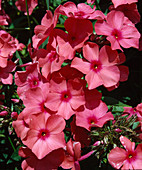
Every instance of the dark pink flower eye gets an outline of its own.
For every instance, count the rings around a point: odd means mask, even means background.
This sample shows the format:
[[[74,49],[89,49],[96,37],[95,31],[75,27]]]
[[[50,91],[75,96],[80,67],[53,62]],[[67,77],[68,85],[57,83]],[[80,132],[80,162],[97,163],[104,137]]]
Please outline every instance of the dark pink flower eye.
[[[101,63],[98,61],[93,61],[91,64],[91,69],[96,72],[100,70],[101,68]]]
[[[46,129],[42,129],[39,131],[38,138],[39,138],[43,140],[44,140],[49,137],[49,131]]]
[[[38,87],[39,83],[39,79],[37,77],[33,77],[29,79],[28,80],[29,84],[31,88],[35,88]]]
[[[118,40],[122,39],[122,35],[120,31],[116,29],[115,28],[112,32],[112,36],[116,37],[114,38]]]
[[[67,102],[71,99],[71,93],[69,91],[66,91],[62,92],[61,96],[61,100]]]
[[[131,161],[135,160],[136,156],[136,152],[134,152],[128,151],[128,153],[127,157],[129,162],[131,162]]]
[[[94,117],[90,117],[88,118],[88,122],[90,125],[94,125],[97,121],[95,117],[93,116]]]

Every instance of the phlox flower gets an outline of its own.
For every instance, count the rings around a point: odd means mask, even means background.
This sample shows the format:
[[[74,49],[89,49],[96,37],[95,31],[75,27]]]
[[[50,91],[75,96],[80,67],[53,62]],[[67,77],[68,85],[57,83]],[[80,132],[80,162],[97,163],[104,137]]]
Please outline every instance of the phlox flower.
[[[115,10],[120,11],[122,11],[127,18],[135,24],[139,23],[140,21],[140,15],[138,11],[137,7],[138,6],[134,3],[130,4],[126,4],[118,6]]]
[[[108,160],[112,167],[117,168],[115,169],[119,169],[121,168],[122,170],[131,169],[140,169],[142,166],[142,144],[138,144],[137,148],[135,150],[135,143],[130,141],[129,139],[124,136],[120,136],[120,141],[123,146],[124,146],[125,150],[121,148],[117,147],[116,147],[110,151],[109,155],[108,156]]]
[[[47,101],[45,104],[46,107],[53,111],[57,111],[57,115],[58,114],[65,118],[65,119],[69,119],[75,112],[76,111],[73,111],[82,105],[86,104],[85,103],[84,91],[83,90],[80,86],[78,90],[78,86],[76,87],[73,86],[74,81],[73,80],[65,81],[67,80],[62,80],[62,82],[58,83],[57,83],[52,80],[50,82],[49,89],[50,87],[48,96]]]
[[[80,170],[80,168],[79,161],[78,161],[81,156],[81,144],[78,142],[73,141],[70,139],[67,143],[65,150],[65,155],[64,160],[60,166],[65,169],[69,169],[71,168],[73,170]]]
[[[96,7],[95,5],[93,9],[88,5],[84,3],[80,3],[76,6],[74,3],[69,1],[70,2],[67,2],[63,5],[61,5],[58,7],[57,8],[55,11],[56,13],[68,16],[69,17],[71,17],[83,19],[104,19],[105,17],[105,15],[100,11],[99,10],[95,11]]]
[[[17,0],[15,3],[16,7],[17,5],[18,10],[25,12],[26,16],[27,14],[26,5],[25,0]],[[29,15],[31,15],[33,11],[33,10],[38,4],[38,0],[27,0],[28,5]]]
[[[51,152],[56,149],[62,148],[65,146],[65,142],[64,135],[63,131],[65,127],[65,121],[61,116],[57,115],[53,115],[49,116],[50,115],[46,115],[43,113],[41,113],[37,115],[33,115],[29,124],[29,130],[27,134],[26,138],[24,138],[22,142],[31,149],[33,153],[37,156],[38,159],[41,159]]]
[[[81,148],[83,148],[87,146],[88,147],[90,145],[91,141],[90,135],[90,131],[87,130],[87,129],[80,126],[77,126],[76,123],[76,115],[75,117],[74,115],[73,120],[70,125],[71,125],[71,129],[72,135],[74,140],[80,142],[81,146]]]
[[[134,108],[130,107],[124,107],[124,113],[123,111],[124,115],[128,115],[127,119],[128,119],[132,116],[136,116],[135,115],[137,116],[137,120],[135,121],[139,121],[141,126],[141,131],[142,129],[142,103],[139,104],[135,107]]]
[[[43,58],[45,59],[39,59],[40,63],[41,61],[42,60],[42,63],[44,63],[42,67],[42,71],[41,69],[42,75],[46,78],[48,78],[49,75],[56,71],[60,70],[61,68],[61,66],[64,60],[64,57],[63,56],[59,56],[58,52],[56,50],[56,46],[55,48],[49,44],[47,46],[47,50],[48,52],[45,58]]]
[[[52,112],[47,108],[46,108],[45,104],[47,100],[49,92],[49,83],[45,83],[40,87],[38,87],[34,90],[30,89],[25,92],[23,100],[23,104],[24,104],[26,108],[24,109],[26,113],[27,112],[31,114],[37,114],[42,112],[48,114],[50,111],[50,113],[54,113],[56,112]]]
[[[4,84],[10,84],[11,85],[13,81],[13,75],[9,72],[13,72],[14,71],[16,67],[15,63],[14,63],[10,60],[7,61],[7,66],[5,67],[0,67],[0,81]]]
[[[27,132],[29,131],[29,127],[30,117],[30,112],[25,112],[25,110],[23,110],[18,116],[17,120],[12,122],[12,125],[15,130],[16,133],[18,137],[22,140],[27,136]]]
[[[41,75],[40,74],[38,68],[38,64],[37,62],[35,63],[31,63],[27,64],[26,71],[17,71],[15,74],[15,84],[18,86],[17,91],[18,94],[21,99],[23,99],[24,95],[25,92],[29,89],[33,89],[33,90],[40,86],[42,83]]]
[[[3,30],[0,30],[0,62],[1,60],[0,65],[0,67],[5,67],[7,66],[7,62],[8,58],[12,57],[13,53],[17,52],[15,51],[17,50],[21,50],[24,46],[23,44],[18,42],[18,40],[13,37],[8,33]]]
[[[88,84],[88,89],[93,89],[101,85],[103,85],[106,87],[110,87],[115,85],[119,82],[120,78],[120,72],[117,66],[116,66],[118,62],[118,54],[116,51],[112,51],[110,47],[108,46],[103,46],[99,53],[99,47],[98,45],[94,43],[88,42],[83,47],[83,55],[86,60],[83,60],[80,58],[75,57],[72,62],[71,65],[71,67],[73,67],[77,69],[83,73],[86,74],[85,78]]]
[[[62,30],[56,29],[56,38],[58,45],[58,52],[60,56],[64,56],[66,60],[67,59],[73,59],[74,55],[75,55],[75,51],[80,48],[84,45],[84,42],[88,40],[90,35],[91,35],[93,31],[93,27],[91,21],[90,21],[86,19],[82,20],[83,19],[73,18],[67,18],[64,24],[65,28],[68,33],[66,33]]]
[[[32,37],[33,45],[34,48],[38,48],[47,38],[51,33],[53,30],[53,29],[56,25],[58,19],[58,15],[56,14],[53,16],[52,12],[49,10],[47,10],[47,12],[42,19],[41,24],[42,25],[37,25],[34,29],[34,33],[36,34]]]
[[[112,50],[119,49],[122,51],[121,46],[125,48],[131,48],[129,47],[139,48],[139,42],[140,34],[137,29],[136,29],[134,24],[126,17],[125,17],[123,12],[119,11],[118,11],[112,10],[114,11],[109,12],[106,17],[106,21],[100,22],[96,22],[95,26],[95,30],[98,35],[103,35],[107,36],[106,40],[110,41],[111,45]]]
[[[0,25],[8,25],[8,21],[10,21],[10,17],[5,13],[5,11],[0,9]]]
[[[85,109],[85,110],[81,112],[76,112],[76,125],[79,126],[86,128],[89,132],[90,131],[92,127],[103,127],[103,126],[107,121],[112,120],[114,119],[113,114],[112,116],[111,112],[107,112],[108,110],[107,105],[105,103],[101,102],[100,102],[99,106],[93,109],[94,110],[90,110],[86,108]]]
[[[134,3],[139,1],[137,0],[112,0],[113,4],[114,4],[115,8],[120,5],[127,4],[129,4]]]
[[[37,157],[29,148],[25,147],[22,147],[20,148],[18,153],[21,157],[26,158],[22,163],[21,166],[23,170],[28,170],[26,169],[31,170],[32,169],[41,170],[48,170],[46,169],[51,170],[57,170],[60,165],[62,162],[64,158],[64,150],[60,148],[61,149],[54,150],[48,154],[43,158],[42,159],[38,159]]]
[[[87,0],[87,3],[91,3],[91,4],[95,3],[95,0]]]

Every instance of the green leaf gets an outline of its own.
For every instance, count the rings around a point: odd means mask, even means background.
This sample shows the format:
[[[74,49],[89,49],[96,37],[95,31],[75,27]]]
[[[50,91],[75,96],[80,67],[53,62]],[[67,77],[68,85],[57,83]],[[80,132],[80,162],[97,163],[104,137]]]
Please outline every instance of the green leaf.
[[[138,122],[134,122],[132,128],[133,130],[137,128],[140,123]]]
[[[15,160],[16,161],[20,161],[21,159],[21,158],[18,154],[19,148],[22,146],[20,146],[16,148],[15,152],[13,152],[12,156],[11,154],[11,159]]]

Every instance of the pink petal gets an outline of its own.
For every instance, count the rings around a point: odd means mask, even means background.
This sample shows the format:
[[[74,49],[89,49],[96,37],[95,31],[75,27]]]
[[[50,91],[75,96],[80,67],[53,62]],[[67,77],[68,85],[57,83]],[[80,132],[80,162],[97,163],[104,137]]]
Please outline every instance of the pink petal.
[[[75,57],[72,62],[71,65],[71,67],[75,68],[85,74],[87,74],[90,70],[90,64],[91,63],[87,62],[84,61],[80,58]]]
[[[119,82],[120,76],[120,72],[117,66],[112,66],[108,67],[104,67],[100,70],[99,75],[101,78],[103,82],[103,85],[106,87],[110,87],[115,85]]]
[[[134,151],[135,147],[135,143],[130,141],[129,139],[124,136],[120,136],[120,141],[124,147],[127,151]]]
[[[103,84],[103,80],[102,79],[98,73],[99,72],[96,72],[92,70],[86,75],[86,77],[85,78],[88,84],[88,89],[90,90],[95,88]]]
[[[124,16],[123,12],[119,11],[116,11],[114,10],[110,12],[107,14],[107,19],[106,19],[108,24],[111,25],[112,28],[117,28],[118,30],[122,28],[124,20]]]
[[[51,134],[55,134],[59,133],[63,131],[65,127],[65,121],[61,116],[57,115],[51,115],[48,119],[46,125],[47,129],[49,130]]]
[[[123,164],[127,157],[127,154],[125,150],[121,148],[117,147],[113,149],[112,149],[109,154],[108,156],[108,160],[112,167],[117,168],[115,169],[119,169]]]
[[[83,47],[83,54],[86,59],[91,62],[91,61],[95,60],[98,61],[99,59],[99,48],[97,44],[90,42],[86,43]]]

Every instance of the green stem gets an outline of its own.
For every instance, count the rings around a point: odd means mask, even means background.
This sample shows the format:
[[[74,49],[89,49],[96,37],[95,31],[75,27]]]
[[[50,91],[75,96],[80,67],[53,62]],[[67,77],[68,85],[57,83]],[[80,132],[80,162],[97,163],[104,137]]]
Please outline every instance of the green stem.
[[[9,141],[15,153],[16,150],[9,136],[8,137]]]
[[[47,10],[49,10],[49,0],[46,0]]]
[[[27,0],[25,0],[26,8],[27,14],[28,26],[30,30],[30,34],[31,44],[31,48],[32,46],[32,40],[31,27],[29,13]]]

